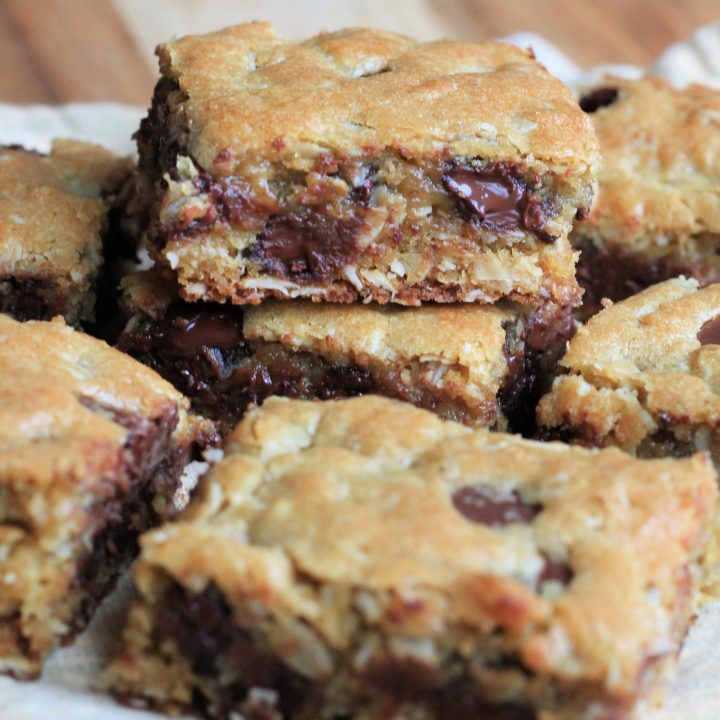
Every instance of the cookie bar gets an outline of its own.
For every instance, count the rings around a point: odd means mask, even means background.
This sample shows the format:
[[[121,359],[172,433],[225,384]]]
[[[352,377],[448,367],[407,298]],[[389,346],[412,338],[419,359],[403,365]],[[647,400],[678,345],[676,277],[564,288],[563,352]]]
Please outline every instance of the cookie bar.
[[[70,329],[59,318],[52,322],[19,322],[0,314],[0,671],[23,679],[38,676],[43,658],[59,644],[68,642],[81,630],[105,593],[111,589],[119,572],[137,551],[137,535],[168,513],[182,468],[199,447],[213,441],[213,427],[188,415],[186,399],[149,369],[95,339]]]
[[[699,553],[716,496],[715,474],[707,457],[639,461],[615,449],[598,451],[470,429],[394,400],[366,397],[324,403],[273,398],[248,414],[229,439],[224,459],[203,479],[194,500],[179,522],[145,535],[134,575],[140,599],[131,607],[122,650],[109,672],[118,693],[143,697],[163,710],[197,710],[214,718],[283,719],[498,718],[502,720],[627,719],[637,697],[652,688],[664,662],[675,654],[688,624]]]
[[[658,79],[649,77],[638,81],[610,78],[581,98],[581,105],[594,121],[603,157],[596,201],[588,219],[576,225],[571,241],[582,252],[578,265],[578,279],[586,291],[583,299],[586,315],[598,312],[603,296],[617,302],[648,286],[679,275],[694,276],[704,283],[720,280],[720,92],[698,85],[679,90]]]
[[[268,296],[346,302],[362,299],[416,305],[422,300],[492,302],[502,297],[534,304],[550,299],[562,305],[580,302],[573,254],[566,239],[574,218],[589,209],[599,157],[591,124],[567,89],[525,51],[505,44],[440,41],[424,45],[391,33],[360,29],[323,34],[300,43],[281,41],[268,23],[251,23],[204,35],[177,39],[158,47],[161,73],[151,109],[137,136],[141,168],[137,194],[147,216],[147,241],[155,260],[176,271],[183,299],[253,304]]]
[[[155,270],[125,278],[125,305],[132,317],[116,346],[158,371],[187,396],[201,413],[220,420],[230,430],[250,403],[258,403],[270,395],[327,399],[374,393],[402,399],[467,424],[529,432],[533,427],[536,403],[549,385],[552,373],[575,328],[570,309],[548,304],[536,309],[505,301],[497,305],[425,305],[416,309],[391,305],[267,301],[255,306],[240,307],[210,303],[188,303],[177,299],[174,281]]]
[[[577,332],[560,364],[560,374],[554,382],[552,390],[540,403],[538,417],[543,435],[598,446],[613,445],[643,457],[684,456],[700,450],[709,450],[720,465],[720,313],[720,284],[701,289],[694,279],[676,278],[657,285],[601,311]]]
[[[108,206],[104,199],[119,191],[130,172],[131,162],[97,146],[73,141],[56,141],[49,156],[15,147],[0,147],[0,312],[9,313],[19,320],[47,319],[60,314],[73,326],[94,320],[98,274],[103,261],[103,237],[108,229]]]

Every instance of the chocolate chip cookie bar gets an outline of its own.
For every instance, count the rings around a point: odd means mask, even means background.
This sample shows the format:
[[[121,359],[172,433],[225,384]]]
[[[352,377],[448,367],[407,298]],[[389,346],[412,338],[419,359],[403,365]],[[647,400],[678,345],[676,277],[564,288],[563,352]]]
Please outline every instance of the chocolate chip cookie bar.
[[[59,318],[52,322],[19,322],[0,314],[0,671],[24,679],[38,676],[44,656],[60,644],[68,643],[81,630],[120,572],[137,551],[137,535],[168,513],[182,468],[199,447],[213,441],[213,427],[188,415],[186,399],[149,369],[95,339],[70,329]]]
[[[591,450],[467,428],[401,402],[375,397],[322,402],[273,398],[248,414],[227,442],[224,460],[204,478],[190,506],[178,522],[145,535],[134,575],[140,599],[130,608],[123,649],[108,672],[118,693],[140,697],[165,710],[198,711],[214,718],[280,719],[497,718],[504,720],[628,719],[636,699],[652,688],[663,666],[675,653],[688,624],[699,553],[716,496],[715,471],[705,454],[686,459],[638,460],[615,449]]]
[[[576,224],[571,240],[582,252],[578,265],[578,279],[586,291],[583,300],[586,315],[598,312],[603,296],[617,302],[648,286],[679,275],[694,276],[704,283],[720,280],[720,92],[698,85],[679,90],[658,79],[648,77],[637,81],[610,78],[581,98],[581,105],[594,121],[603,157],[596,201],[588,220]]]
[[[131,163],[128,158],[120,158],[97,146],[71,141],[56,141],[49,156],[13,147],[0,147],[0,312],[9,313],[19,320],[48,319],[56,315],[63,315],[67,322],[75,326],[94,321],[98,277],[103,260],[103,237],[108,229],[108,198],[118,192],[130,173]]]
[[[599,157],[592,125],[568,90],[525,51],[505,44],[440,41],[424,44],[390,33],[359,28],[321,35],[299,43],[282,41],[268,23],[252,23],[205,35],[177,39],[158,47],[161,72],[151,109],[137,134],[141,170],[136,194],[146,216],[146,238],[154,259],[175,271],[183,299],[248,304],[270,296],[344,302],[360,299],[416,305],[423,301],[489,303],[504,297],[534,305],[550,299],[560,304],[578,304],[581,295],[575,279],[575,257],[566,238],[573,221],[590,207]]]
[[[416,309],[393,305],[263,301],[261,305],[240,307],[213,303],[189,303],[177,299],[175,280],[155,270],[125,278],[125,307],[132,317],[116,346],[153,368],[189,397],[200,412],[219,420],[230,430],[251,403],[259,403],[269,395],[327,399],[373,393],[402,399],[466,424],[528,432],[533,429],[536,403],[549,386],[554,369],[576,327],[570,310],[550,303],[535,309],[507,301],[494,305],[425,305]]]
[[[676,278],[657,285],[601,311],[577,332],[560,364],[560,372],[551,391],[540,403],[538,417],[544,435],[599,446],[613,445],[643,457],[684,456],[700,450],[709,450],[720,467],[720,284],[700,289],[694,279]]]

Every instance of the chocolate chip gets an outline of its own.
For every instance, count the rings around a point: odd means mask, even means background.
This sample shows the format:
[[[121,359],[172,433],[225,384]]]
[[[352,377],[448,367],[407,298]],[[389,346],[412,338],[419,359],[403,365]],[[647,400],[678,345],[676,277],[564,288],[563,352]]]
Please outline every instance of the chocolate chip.
[[[506,336],[503,350],[508,366],[508,371],[498,394],[500,405],[512,431],[531,438],[536,432],[535,410],[540,398],[549,387],[557,371],[557,365],[565,350],[567,341],[573,336],[576,328],[571,309],[560,307],[549,303],[527,315],[523,322],[505,323]]]
[[[373,192],[377,183],[377,169],[374,167],[369,167],[366,172],[362,183],[353,188],[352,195],[360,203],[366,206],[369,205]]]
[[[295,214],[271,219],[260,234],[256,242],[244,251],[244,256],[260,264],[264,271],[283,277],[323,279],[334,275],[342,268],[351,263],[358,253],[357,237],[363,224],[362,219],[357,216],[345,219],[338,219],[318,210],[312,210],[302,216]]]
[[[352,365],[345,366],[341,365],[330,365],[325,373],[323,385],[319,390],[319,395],[324,399],[329,399],[333,397],[343,397],[372,392],[376,385],[369,370]]]
[[[374,661],[363,673],[363,680],[375,689],[395,699],[409,699],[422,695],[435,687],[439,682],[437,670],[430,666],[413,659],[388,659]]]
[[[154,641],[159,643],[166,639],[172,639],[199,676],[216,676],[222,668],[223,682],[217,685],[217,697],[212,698],[221,706],[215,714],[219,717],[229,717],[232,711],[238,711],[248,697],[248,691],[254,687],[271,688],[277,692],[279,716],[286,717],[299,716],[305,703],[312,701],[313,685],[259,646],[245,629],[235,623],[232,610],[217,586],[212,584],[199,594],[192,594],[179,585],[171,585],[156,612]],[[201,695],[194,704],[205,708],[206,699]]]
[[[705,322],[697,333],[697,338],[701,345],[720,345],[720,315],[719,315]]]
[[[586,207],[578,207],[574,218],[578,221],[584,221],[589,217],[590,213],[590,208]]]
[[[455,508],[463,517],[472,522],[486,524],[496,528],[515,523],[529,524],[541,510],[541,506],[537,504],[531,505],[525,504],[516,492],[512,491],[506,500],[500,500],[490,497],[487,488],[483,489],[477,486],[465,486],[455,491],[452,496],[452,501]]]
[[[175,316],[169,316],[155,325],[155,341],[176,356],[181,357],[197,355],[204,347],[211,348],[230,349],[243,343],[242,326],[242,316],[237,310],[204,309],[188,312],[179,311]]]
[[[0,312],[8,314],[20,321],[33,320],[48,320],[57,315],[65,315],[70,307],[69,298],[49,277],[40,275],[30,278],[21,278],[9,276],[0,277]]]
[[[494,163],[480,169],[470,167],[454,166],[441,178],[445,189],[456,197],[464,211],[474,220],[490,230],[501,232],[510,232],[521,228],[535,233],[542,242],[552,242],[556,239],[545,230],[545,226],[554,213],[551,203],[545,198],[530,191],[521,166],[513,163]]]
[[[539,586],[548,581],[555,581],[568,586],[574,575],[572,568],[566,563],[555,560],[544,554],[543,555],[545,562],[543,567],[538,577],[537,582]]]
[[[579,104],[582,110],[587,113],[593,113],[602,107],[606,107],[614,103],[619,94],[619,89],[612,87],[601,87],[593,90],[586,94],[580,99]]]
[[[506,173],[501,173],[495,169],[479,170],[457,167],[451,170],[443,178],[443,183],[446,189],[458,197],[468,209],[472,211],[485,226],[498,231],[510,231],[520,228],[522,223],[522,214],[519,207],[524,194],[525,188],[519,180]]]

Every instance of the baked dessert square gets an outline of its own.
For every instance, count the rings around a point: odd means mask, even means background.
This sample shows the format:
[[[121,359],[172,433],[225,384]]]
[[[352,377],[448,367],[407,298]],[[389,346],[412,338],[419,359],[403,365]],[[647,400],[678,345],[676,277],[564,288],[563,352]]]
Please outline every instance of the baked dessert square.
[[[37,677],[44,657],[60,644],[68,643],[85,626],[93,611],[137,550],[137,535],[170,513],[181,470],[200,448],[215,441],[213,425],[188,415],[188,403],[180,394],[148,368],[95,339],[69,328],[62,320],[17,322],[6,315],[0,315],[0,671],[24,679]]]
[[[180,521],[145,535],[134,577],[140,598],[131,606],[122,649],[108,671],[117,693],[141,697],[162,710],[198,711],[214,718],[282,719],[477,718],[575,720],[630,717],[634,702],[654,687],[665,661],[674,656],[688,623],[699,555],[717,492],[714,472],[707,456],[641,461],[614,449],[598,451],[466,428],[404,403],[376,397],[324,402],[272,399],[249,413],[227,442],[224,460],[209,471]]]
[[[531,53],[506,44],[441,41],[424,44],[390,33],[358,28],[321,34],[303,42],[284,42],[267,23],[252,23],[201,36],[188,36],[158,46],[161,74],[150,111],[137,134],[140,162],[137,201],[145,208],[148,246],[155,260],[176,271],[183,299],[248,304],[269,297],[347,302],[359,299],[415,305],[422,301],[491,303],[503,296],[533,305],[549,299],[561,304],[579,303],[580,295],[574,274],[575,258],[566,239],[574,218],[589,209],[599,159],[592,125],[567,88],[537,63]]]
[[[542,435],[597,446],[613,445],[642,457],[684,456],[700,450],[709,450],[718,466],[720,458],[720,284],[701,288],[695,279],[675,278],[653,286],[638,294],[601,311],[580,328],[569,345],[550,393],[543,398],[538,409],[538,420]]]
[[[245,307],[178,300],[175,280],[156,269],[124,278],[124,305],[131,318],[116,346],[154,369],[190,398],[198,411],[219,421],[230,431],[250,404],[257,404],[270,395],[327,399],[374,393],[405,400],[465,424],[527,432],[534,430],[535,406],[552,381],[553,371],[576,327],[570,309],[548,303],[536,309],[505,300],[493,306],[469,304],[404,307],[396,305],[317,303],[304,300],[285,302],[271,300]]]
[[[617,301],[636,293],[648,286],[679,275],[692,276],[704,283],[718,281],[720,275],[720,92],[700,85],[676,89],[659,79],[649,77],[635,81],[609,78],[601,85],[587,92],[580,102],[594,122],[603,160],[600,171],[597,197],[589,217],[576,225],[571,241],[582,252],[578,265],[578,278],[585,291],[583,301],[586,315],[598,312],[603,297]]]
[[[94,321],[98,279],[103,260],[103,241],[109,229],[109,199],[119,192],[130,173],[132,164],[129,158],[121,158],[96,145],[66,140],[54,141],[50,155],[45,155],[13,146],[0,148],[0,312],[11,314],[18,320],[47,319],[60,314],[73,326]]]

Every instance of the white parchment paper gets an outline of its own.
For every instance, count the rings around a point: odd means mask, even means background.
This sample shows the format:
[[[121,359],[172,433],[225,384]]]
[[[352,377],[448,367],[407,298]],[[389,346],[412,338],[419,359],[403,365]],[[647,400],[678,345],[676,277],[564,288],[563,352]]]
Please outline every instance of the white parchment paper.
[[[84,634],[70,647],[56,652],[46,664],[42,678],[38,682],[22,683],[0,676],[0,720],[157,720],[159,715],[120,706],[108,697],[89,691],[98,672],[111,654],[120,632],[124,610],[131,592],[129,578],[124,578],[115,593],[106,600]],[[16,143],[39,150],[48,150],[52,138],[63,137],[96,142],[123,154],[135,152],[131,137],[146,109],[109,103],[75,104],[58,107],[0,104],[0,144]],[[720,720],[720,602],[707,604],[701,609],[684,646],[677,674],[669,689],[662,707],[641,711],[641,720]],[[693,82],[700,82],[720,88],[720,23],[700,29],[689,41],[670,47],[648,70],[680,86]],[[539,60],[564,82],[577,87],[588,85],[608,73],[629,77],[642,75],[641,68],[625,65],[604,66],[583,71],[551,44],[536,35],[520,33],[507,38],[520,46],[532,46]]]

